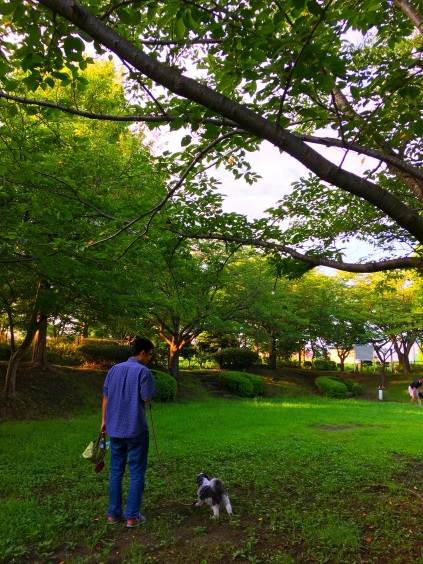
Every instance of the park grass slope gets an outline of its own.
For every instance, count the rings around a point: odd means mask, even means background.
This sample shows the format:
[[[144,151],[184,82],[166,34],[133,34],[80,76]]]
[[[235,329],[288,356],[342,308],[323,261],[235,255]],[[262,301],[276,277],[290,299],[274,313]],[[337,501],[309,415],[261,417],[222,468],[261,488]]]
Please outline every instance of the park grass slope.
[[[34,420],[93,413],[101,409],[102,387],[107,370],[101,370],[66,367],[55,367],[54,370],[44,371],[34,367],[29,363],[22,363],[17,375],[17,396],[13,401],[7,401],[0,394],[0,421],[23,420]],[[249,371],[261,376],[264,383],[264,397],[275,398],[290,398],[314,396],[318,393],[314,382],[316,377],[325,375],[356,380],[362,386],[363,394],[359,399],[368,400],[377,400],[381,378],[379,373],[369,373],[347,374],[299,369],[292,367],[280,367],[275,370],[262,366],[254,366]],[[202,401],[229,397],[224,389],[219,395],[218,373],[214,371],[203,371],[181,371],[178,388],[177,402]],[[418,377],[417,375],[396,374],[388,377],[388,385],[384,393],[384,401],[409,402],[407,387],[410,381]],[[7,364],[0,361],[0,390],[3,389]],[[215,381],[214,389],[204,385],[204,379]]]
[[[405,390],[409,378],[394,376],[387,391],[390,401],[377,401],[378,375],[356,375],[364,389],[363,399],[335,400],[318,396],[313,379],[323,373],[288,368],[272,371],[262,367],[257,369],[265,383],[265,396],[249,399],[224,396],[202,384],[203,373],[182,372],[176,403],[155,403],[150,414],[151,450],[143,510],[149,521],[136,532],[123,527],[111,528],[106,525],[108,470],[97,474],[80,453],[99,430],[103,371],[66,369],[50,373],[36,372],[28,365],[21,368],[18,384],[18,399],[2,407],[0,474],[0,494],[3,501],[0,525],[0,563],[90,564],[100,562],[188,564],[250,561],[259,564],[293,564],[305,562],[342,564],[422,562],[423,536],[421,529],[423,490],[420,479],[423,468],[423,458],[416,439],[423,427],[423,410],[411,407]],[[235,516],[212,520],[209,507],[192,508],[196,490],[195,477],[201,470],[222,478],[227,485]]]

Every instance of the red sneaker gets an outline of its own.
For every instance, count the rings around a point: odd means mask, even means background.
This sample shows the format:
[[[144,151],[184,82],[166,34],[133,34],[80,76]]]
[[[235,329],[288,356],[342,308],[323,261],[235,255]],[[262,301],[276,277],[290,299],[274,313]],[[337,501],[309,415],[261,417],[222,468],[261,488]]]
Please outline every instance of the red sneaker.
[[[139,518],[130,519],[126,520],[126,527],[128,528],[132,528],[136,527],[145,523],[146,519],[147,518],[141,515]]]
[[[122,515],[118,517],[112,516],[108,516],[107,524],[110,525],[114,525],[125,521],[125,517],[122,513]]]

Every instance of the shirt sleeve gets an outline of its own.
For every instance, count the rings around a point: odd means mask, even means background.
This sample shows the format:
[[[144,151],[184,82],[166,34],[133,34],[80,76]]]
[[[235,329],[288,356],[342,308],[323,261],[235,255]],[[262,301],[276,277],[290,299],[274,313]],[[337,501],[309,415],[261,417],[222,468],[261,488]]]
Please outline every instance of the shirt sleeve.
[[[109,377],[110,371],[107,375],[103,385],[103,397],[108,397],[108,391]]]
[[[156,387],[152,373],[145,367],[141,374],[141,380],[140,395],[142,400],[145,400],[154,397],[156,393]]]

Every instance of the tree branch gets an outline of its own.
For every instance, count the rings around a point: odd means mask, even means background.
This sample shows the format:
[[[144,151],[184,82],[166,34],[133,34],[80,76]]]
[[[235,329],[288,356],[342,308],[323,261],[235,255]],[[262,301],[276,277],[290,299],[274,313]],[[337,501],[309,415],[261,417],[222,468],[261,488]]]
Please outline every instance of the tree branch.
[[[225,118],[237,123],[239,127],[285,151],[324,181],[367,201],[382,211],[404,229],[418,241],[423,243],[423,218],[414,210],[388,191],[369,181],[336,166],[291,133],[240,103],[232,100],[195,80],[185,76],[177,69],[169,67],[151,57],[138,48],[73,0],[37,0],[40,4],[59,14],[104,46],[129,63],[145,75],[173,93],[197,103]]]
[[[287,255],[298,261],[304,262],[315,267],[322,266],[348,272],[357,273],[369,273],[400,269],[416,269],[423,270],[423,258],[413,257],[405,257],[383,260],[378,262],[358,263],[346,263],[317,256],[303,254],[287,246],[252,237],[248,238],[233,236],[225,234],[209,233],[194,233],[184,232],[170,228],[166,229],[170,231],[186,238],[220,240],[220,241],[240,243],[241,245],[257,247],[276,251],[282,254]]]
[[[118,115],[97,113],[81,110],[68,106],[61,105],[57,103],[45,100],[40,100],[17,96],[0,91],[0,98],[2,98],[26,105],[36,105],[59,110],[68,113],[90,119],[107,121],[130,122],[161,123],[170,123],[173,121],[180,120],[182,116],[168,116],[167,114],[157,115]],[[236,123],[227,119],[206,118],[202,119],[186,120],[187,124],[192,121],[197,124],[210,123],[215,125],[233,127],[237,127]]]
[[[420,15],[411,5],[407,0],[394,0],[394,5],[402,10],[405,15],[406,15],[416,28],[420,34],[423,34],[423,19]]]
[[[210,149],[219,144],[225,139],[239,132],[240,131],[235,130],[219,137],[219,138],[213,141],[199,152],[186,169],[178,181],[175,185],[162,200],[158,205],[129,222],[119,230],[113,234],[105,238],[94,243],[92,246],[108,241],[117,236],[145,217],[149,216],[148,222],[143,232],[136,237],[126,248],[120,255],[117,260],[121,258],[139,239],[147,233],[154,217],[164,206],[182,185],[185,181],[188,175],[192,170],[197,162],[199,162]]]
[[[409,164],[403,160],[393,155],[370,148],[357,143],[350,143],[336,138],[318,137],[305,134],[296,133],[293,135],[306,142],[316,144],[324,145],[328,147],[337,147],[348,150],[352,150],[353,152],[365,155],[381,161],[411,175],[416,178],[423,180],[423,171]]]
[[[45,100],[40,100],[11,95],[4,92],[0,91],[0,98],[7,99],[19,103],[29,105],[36,105],[56,109],[68,113],[95,120],[129,122],[160,123],[170,123],[173,121],[180,120],[182,116],[170,116],[165,114],[157,115],[116,115],[95,113],[66,106]],[[348,143],[335,138],[319,137],[297,133],[292,134],[299,139],[308,143],[324,145],[328,147],[337,147],[351,150],[357,153],[369,156],[386,163],[394,166],[400,170],[409,174],[416,178],[423,180],[423,171],[405,162],[401,159],[395,156],[363,146],[357,143]],[[238,127],[234,121],[224,119],[208,118],[193,120],[186,119],[187,123],[192,121],[197,124],[211,124],[228,127]]]

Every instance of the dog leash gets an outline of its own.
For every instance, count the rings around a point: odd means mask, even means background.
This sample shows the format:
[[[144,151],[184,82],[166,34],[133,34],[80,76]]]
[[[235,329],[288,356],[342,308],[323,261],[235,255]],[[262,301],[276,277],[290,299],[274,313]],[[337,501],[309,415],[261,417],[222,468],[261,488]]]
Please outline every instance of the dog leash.
[[[161,470],[169,491],[172,496],[180,505],[188,507],[192,507],[193,503],[185,503],[180,500],[173,492],[170,485],[165,472],[163,463],[159,452],[154,423],[152,409],[152,402],[149,403],[150,409],[150,415],[151,423],[156,450],[159,463]]]

